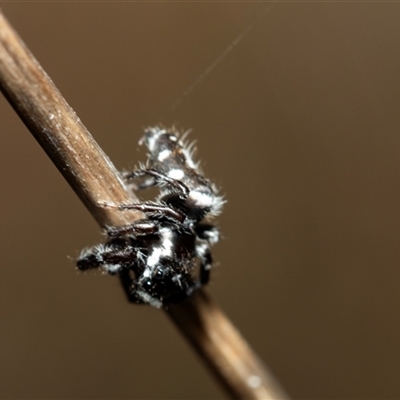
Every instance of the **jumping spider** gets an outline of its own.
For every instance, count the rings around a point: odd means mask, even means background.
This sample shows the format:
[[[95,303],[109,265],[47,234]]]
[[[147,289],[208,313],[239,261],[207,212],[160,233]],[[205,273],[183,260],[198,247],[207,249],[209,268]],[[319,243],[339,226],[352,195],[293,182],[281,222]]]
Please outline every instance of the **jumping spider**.
[[[191,145],[187,146],[174,130],[168,130],[158,127],[146,129],[140,144],[145,143],[149,151],[147,164],[132,172],[122,174],[124,178],[136,191],[155,186],[160,188],[160,195],[153,201],[118,205],[119,210],[135,209],[143,212],[147,217],[128,226],[107,228],[107,243],[83,250],[77,262],[78,269],[83,270],[101,267],[110,274],[118,273],[130,300],[136,303],[149,304],[156,307],[183,299],[188,296],[197,288],[208,282],[212,263],[210,247],[219,240],[219,231],[215,226],[200,222],[205,218],[214,216],[220,213],[224,201],[222,197],[217,195],[216,187],[202,175],[198,164],[193,163]],[[195,268],[198,261],[200,270],[196,277]]]

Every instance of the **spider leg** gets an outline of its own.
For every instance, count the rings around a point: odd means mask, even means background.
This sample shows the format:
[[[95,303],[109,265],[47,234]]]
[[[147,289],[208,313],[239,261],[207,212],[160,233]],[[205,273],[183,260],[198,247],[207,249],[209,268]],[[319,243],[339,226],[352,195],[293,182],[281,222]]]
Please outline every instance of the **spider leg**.
[[[167,184],[171,186],[179,192],[181,192],[186,198],[189,194],[189,189],[185,184],[178,180],[174,179],[170,177],[166,174],[151,168],[149,169],[139,169],[129,173],[125,175],[125,179],[130,180],[139,177],[149,175],[154,178],[152,180],[148,179],[138,185],[138,189],[142,189],[153,186]]]
[[[202,286],[208,283],[210,276],[210,271],[212,267],[212,257],[210,248],[214,244],[219,241],[219,230],[215,226],[208,224],[198,224],[195,228],[195,232],[197,236],[196,250],[196,254],[200,260],[200,282]]]
[[[132,189],[135,191],[138,191],[146,189],[151,187],[155,187],[157,184],[156,179],[155,181],[154,177],[151,177],[138,183],[129,182],[129,185],[132,185]],[[132,179],[134,178],[129,178]]]
[[[136,256],[133,248],[129,246],[113,248],[107,245],[99,245],[83,251],[77,261],[77,265],[78,269],[83,270],[92,269],[102,267],[107,273],[114,274],[121,270],[128,263],[132,263]]]
[[[204,285],[208,283],[210,278],[210,271],[212,267],[212,258],[209,243],[204,240],[199,241],[196,245],[196,253],[200,260],[200,285]]]
[[[154,234],[158,232],[159,226],[159,221],[151,221],[147,219],[143,219],[134,222],[133,224],[116,227],[113,226],[107,227],[106,231],[107,235],[111,238],[116,238],[125,235],[130,234],[134,236],[142,236]]]
[[[212,245],[216,244],[219,240],[219,229],[216,227],[210,224],[198,224],[195,228],[195,232],[198,237],[206,241],[211,245]]]
[[[110,208],[116,208],[120,210],[135,209],[143,212],[147,214],[147,216],[155,220],[168,220],[173,222],[182,224],[185,220],[185,215],[171,207],[165,204],[159,203],[142,203],[120,204],[118,205],[106,202],[100,202],[99,205],[103,207]]]
[[[141,211],[145,213],[150,217],[156,219],[168,219],[174,222],[183,223],[186,217],[181,213],[166,205],[160,204],[139,203],[135,204],[122,204],[117,207],[121,210],[133,209]]]

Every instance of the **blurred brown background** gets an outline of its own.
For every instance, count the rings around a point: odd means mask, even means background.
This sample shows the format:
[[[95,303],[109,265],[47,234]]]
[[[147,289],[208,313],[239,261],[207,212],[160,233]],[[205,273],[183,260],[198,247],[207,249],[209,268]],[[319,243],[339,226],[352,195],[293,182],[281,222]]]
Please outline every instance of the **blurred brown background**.
[[[1,4],[2,9],[74,109],[119,169],[132,167],[145,156],[136,147],[144,126],[161,123],[193,129],[206,174],[220,185],[229,202],[218,221],[225,238],[213,251],[218,264],[209,290],[294,399],[400,399],[400,250],[399,246],[400,222],[400,3],[283,3],[274,5],[215,69],[171,112],[169,107],[184,91],[265,8],[266,3],[146,3]],[[2,96],[0,100],[1,206],[0,396],[4,398],[132,398],[199,399],[224,397],[222,393],[164,314],[152,308],[128,305],[116,279],[96,273],[83,275],[76,272],[73,261],[82,247],[101,241],[98,227]]]

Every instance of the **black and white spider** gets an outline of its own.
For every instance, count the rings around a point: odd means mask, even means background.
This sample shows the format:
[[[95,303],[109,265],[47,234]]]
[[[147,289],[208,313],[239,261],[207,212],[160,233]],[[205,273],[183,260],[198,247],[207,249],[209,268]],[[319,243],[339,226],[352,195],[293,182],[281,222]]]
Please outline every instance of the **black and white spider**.
[[[199,165],[193,162],[191,147],[186,145],[175,131],[155,127],[147,129],[140,143],[145,143],[149,151],[149,157],[146,165],[132,172],[123,174],[125,180],[138,190],[156,186],[160,188],[160,194],[155,201],[118,205],[120,210],[133,209],[142,211],[147,217],[127,226],[109,228],[106,233],[108,238],[107,242],[82,251],[77,263],[78,269],[83,270],[101,267],[110,274],[119,274],[129,298],[133,302],[147,304],[157,307],[180,300],[188,296],[197,288],[208,282],[212,261],[210,247],[219,240],[219,230],[214,226],[200,221],[220,213],[224,200],[217,193],[216,187],[200,172]],[[199,273],[194,272],[199,262]]]

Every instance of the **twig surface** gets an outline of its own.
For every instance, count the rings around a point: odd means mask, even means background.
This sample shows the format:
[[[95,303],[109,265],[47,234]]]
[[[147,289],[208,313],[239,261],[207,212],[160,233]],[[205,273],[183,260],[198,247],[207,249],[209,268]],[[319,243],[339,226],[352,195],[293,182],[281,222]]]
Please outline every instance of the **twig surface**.
[[[101,207],[102,203],[112,203],[116,204],[132,202],[132,195],[127,191],[114,166],[93,138],[42,68],[0,12],[0,85],[3,93],[27,127],[101,226],[127,224],[143,215],[137,211],[121,212],[117,209],[109,207]]]
[[[136,199],[133,194],[128,191],[115,168],[27,48],[0,11],[0,89],[28,128],[101,226],[119,226],[129,224],[143,216],[139,211],[121,211],[116,208],[101,206],[105,203],[118,204],[131,202]],[[166,312],[193,346],[233,398],[244,399],[283,399],[287,397],[272,376],[226,317],[203,290],[198,290],[188,299],[181,303],[169,307]]]

